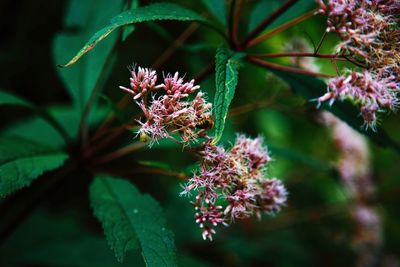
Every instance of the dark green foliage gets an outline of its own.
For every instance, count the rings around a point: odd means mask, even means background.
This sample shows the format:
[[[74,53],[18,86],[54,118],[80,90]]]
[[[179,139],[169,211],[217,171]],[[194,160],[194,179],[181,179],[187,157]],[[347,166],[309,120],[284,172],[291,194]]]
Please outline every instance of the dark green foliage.
[[[0,136],[0,267],[39,267],[196,266],[271,266],[276,267],[299,266],[355,266],[360,255],[374,245],[367,227],[362,230],[355,220],[354,206],[365,200],[363,208],[374,208],[382,229],[371,229],[381,233],[376,266],[386,266],[387,262],[398,263],[400,233],[399,229],[400,147],[398,115],[390,114],[379,122],[376,132],[365,129],[358,109],[348,101],[318,106],[316,99],[326,92],[326,81],[314,77],[283,70],[288,66],[295,67],[291,57],[264,56],[268,53],[283,53],[291,41],[304,36],[315,45],[326,30],[326,17],[309,15],[317,8],[316,0],[283,0],[231,1],[213,0],[191,1],[176,0],[166,1],[108,0],[21,1],[6,0],[0,10],[4,30],[0,55],[0,88],[0,113],[2,121]],[[202,137],[196,143],[184,147],[170,139],[157,140],[150,148],[139,140],[137,132],[145,117],[130,95],[120,102],[125,95],[117,86],[128,86],[130,73],[125,68],[133,64],[157,70],[159,84],[163,74],[179,72],[186,82],[194,78],[209,100],[214,96],[213,111],[216,127],[205,134],[213,137],[213,144],[230,147],[238,132],[253,137],[262,136],[272,159],[265,174],[282,180],[289,191],[287,206],[274,216],[262,216],[261,220],[238,220],[229,227],[219,227],[212,242],[202,240],[192,196],[180,198],[185,182],[200,169]],[[370,154],[367,160],[368,175],[372,186],[353,196],[337,168],[341,156],[331,130],[316,121],[319,110],[328,110],[366,137]],[[249,33],[286,3],[294,3],[266,25],[260,34],[270,31],[307,13],[310,18],[256,45],[244,48]],[[336,75],[336,68],[329,57],[316,59],[322,75]],[[318,51],[322,54],[334,53],[335,37],[329,32]],[[263,68],[250,61],[250,57],[280,65],[280,69]],[[337,61],[338,68],[353,66],[350,62]],[[26,62],[33,57],[35,68],[27,68]],[[241,3],[240,18],[232,17]],[[358,161],[348,165],[351,170],[359,168]],[[357,156],[357,150],[348,154]],[[362,243],[365,237],[370,244]]]
[[[32,107],[32,105],[23,99],[20,98],[8,92],[1,90],[0,91],[0,105],[1,105],[20,106],[30,108]]]
[[[214,0],[202,0],[203,4],[207,7],[216,19],[224,26],[227,26],[226,1]]]
[[[149,21],[162,20],[196,21],[203,22],[207,21],[204,18],[190,10],[174,4],[166,3],[158,3],[134,9],[128,10],[114,17],[107,26],[96,32],[70,61],[62,67],[66,67],[75,63],[79,58],[92,49],[99,42],[106,38],[111,32],[120,27],[131,24]]]
[[[215,135],[213,141],[214,144],[219,143],[218,142],[222,136],[225,124],[225,122],[231,102],[233,99],[238,79],[238,70],[239,64],[238,59],[240,55],[233,55],[228,49],[224,47],[220,47],[217,51],[216,56],[216,91],[214,99],[213,110],[215,118]]]
[[[116,178],[99,176],[95,179],[90,188],[90,197],[95,216],[97,217],[102,224],[109,243],[117,256],[118,260],[123,261],[125,252],[135,248],[139,245],[146,265],[151,267],[162,266],[176,266],[175,259],[175,248],[172,233],[165,228],[165,223],[160,206],[154,199],[147,195],[143,195],[130,183],[121,179]]]
[[[87,267],[112,267],[145,266],[141,262],[140,255],[136,254],[128,257],[124,263],[117,262],[112,252],[108,247],[105,239],[90,232],[77,217],[76,214],[52,215],[47,212],[41,210],[36,212],[22,224],[20,228],[12,235],[6,245],[0,248],[0,255],[7,255],[7,257],[0,257],[0,266],[26,266],[25,264],[34,264],[40,266],[45,266],[62,267],[66,266]]]
[[[107,0],[72,0],[69,3],[64,25],[66,29],[71,28],[76,28],[74,32],[69,31],[63,32],[57,35],[54,41],[53,48],[54,60],[55,64],[59,64],[68,60],[74,52],[79,50],[91,35],[102,26],[108,22],[110,18],[121,12],[123,4],[123,0],[116,0],[111,2]],[[75,106],[82,112],[95,87],[100,85],[97,81],[103,79],[105,74],[103,70],[109,62],[107,60],[114,45],[117,40],[117,34],[112,34],[96,49],[96,53],[88,56],[78,64],[68,69],[59,69],[57,70],[63,81],[67,90],[71,97]],[[96,10],[95,14],[93,10],[94,5]]]
[[[30,140],[17,137],[2,137],[0,140],[0,197],[4,197],[26,186],[30,185],[31,182],[45,172],[58,168],[65,162],[68,157],[68,155],[63,152],[55,150],[47,146],[36,143]]]

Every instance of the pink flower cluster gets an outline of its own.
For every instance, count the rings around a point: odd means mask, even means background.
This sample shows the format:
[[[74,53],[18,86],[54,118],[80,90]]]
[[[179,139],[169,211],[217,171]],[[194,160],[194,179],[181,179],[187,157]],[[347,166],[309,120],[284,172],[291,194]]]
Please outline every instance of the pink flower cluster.
[[[177,71],[174,76],[168,75],[164,78],[162,83],[157,84],[157,76],[156,72],[150,69],[138,67],[139,68],[131,68],[130,88],[120,86],[121,89],[133,95],[133,97],[143,112],[146,118],[146,122],[138,122],[142,125],[138,133],[142,136],[148,136],[153,142],[161,138],[170,138],[185,144],[195,141],[200,137],[206,136],[206,129],[200,129],[196,126],[202,119],[211,117],[212,104],[206,101],[204,93],[198,91],[195,96],[190,98],[200,87],[194,84],[194,79],[186,83],[179,75]],[[181,138],[178,141],[173,135],[178,134]],[[158,92],[163,94],[156,94]]]
[[[197,194],[196,199],[193,203],[196,209],[195,220],[203,230],[202,235],[204,239],[212,240],[212,235],[216,233],[214,227],[220,224],[226,225],[236,219],[248,218],[255,214],[259,219],[262,212],[273,214],[279,211],[286,202],[287,198],[287,192],[281,181],[275,178],[265,178],[265,169],[270,160],[267,149],[263,145],[263,141],[260,137],[253,139],[248,138],[243,135],[238,135],[235,143],[231,149],[227,152],[223,147],[211,145],[211,139],[205,143],[202,152],[202,160],[199,172],[194,174],[185,187],[182,194],[188,194],[195,190]]]
[[[356,103],[360,106],[361,114],[366,124],[367,125],[374,129],[377,119],[376,115],[380,110],[385,109],[395,110],[398,104],[398,100],[397,95],[399,91],[399,85],[394,76],[388,76],[384,73],[380,73],[374,74],[366,70],[362,72],[352,72],[347,76],[341,76],[333,78],[328,83],[329,92],[319,98],[320,103],[321,102],[329,100],[331,104],[337,99],[342,100],[349,99]]]
[[[319,102],[330,100],[332,104],[335,99],[351,98],[359,106],[366,125],[373,127],[376,123],[376,115],[378,111],[395,110],[398,102],[397,95],[400,89],[400,48],[399,44],[400,34],[398,27],[399,22],[400,0],[330,0],[326,3],[321,0],[317,0],[320,6],[320,12],[328,17],[327,32],[336,32],[340,37],[342,41],[337,48],[337,53],[344,56],[357,65],[362,66],[365,70],[361,72],[352,72],[348,75],[334,78],[330,81],[327,94],[319,98]]]

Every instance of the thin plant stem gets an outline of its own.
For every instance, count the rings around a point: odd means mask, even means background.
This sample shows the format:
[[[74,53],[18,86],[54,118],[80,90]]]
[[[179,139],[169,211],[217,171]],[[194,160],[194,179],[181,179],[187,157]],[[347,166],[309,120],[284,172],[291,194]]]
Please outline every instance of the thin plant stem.
[[[302,22],[314,16],[315,14],[315,10],[313,10],[301,16],[283,24],[264,34],[254,38],[244,45],[244,48],[252,47],[253,46],[268,39],[277,34],[285,30]]]
[[[181,172],[171,171],[166,170],[158,168],[140,167],[139,168],[135,168],[134,172],[137,173],[143,173],[158,174],[167,176],[176,177],[181,180],[188,180],[189,178],[187,175]]]
[[[126,177],[131,175],[135,175],[139,173],[154,174],[158,174],[171,177],[175,177],[181,180],[185,180],[185,181],[189,179],[189,176],[182,172],[172,171],[167,170],[159,168],[141,167],[136,167],[134,168],[118,170],[106,170],[108,169],[102,170],[102,172],[115,176],[122,176]]]
[[[41,108],[37,107],[35,108],[34,108],[38,114],[40,116],[44,119],[51,125],[52,125],[55,130],[61,135],[66,143],[69,144],[73,142],[71,137],[67,131],[65,129],[58,121],[59,120],[55,119],[53,115]]]
[[[269,16],[265,19],[252,31],[251,31],[241,45],[242,48],[246,48],[251,41],[259,34],[272,23],[276,19],[289,8],[297,2],[299,0],[289,0],[279,8],[276,10]]]
[[[347,61],[347,59],[345,58],[338,57],[338,55],[336,54],[318,54],[312,53],[294,52],[290,52],[288,53],[281,53],[261,54],[249,54],[249,56],[259,58],[266,58],[285,57],[313,57],[320,58],[333,59],[343,61]]]
[[[337,75],[340,76],[341,75],[336,61],[332,59],[331,61],[335,69]]]
[[[239,2],[238,4],[236,0],[233,0],[231,5],[230,18],[230,22],[229,33],[231,45],[235,50],[238,49],[239,45],[238,38],[238,31],[241,13],[244,4],[244,0],[238,0]]]
[[[116,48],[118,46],[120,38],[120,33],[117,38],[118,41],[116,41],[111,51],[108,55],[101,71],[98,79],[97,80],[93,90],[90,95],[89,99],[84,108],[83,114],[82,114],[79,126],[80,137],[84,149],[87,145],[88,135],[88,128],[87,121],[92,107],[94,103],[97,98],[97,95],[99,91],[104,80],[103,79],[106,73],[107,72],[112,59],[113,59]]]
[[[193,79],[198,83],[199,83],[209,75],[213,72],[215,65],[215,64],[216,63],[212,62],[208,65],[197,74]]]
[[[268,69],[273,69],[285,71],[289,72],[302,74],[317,77],[326,78],[330,78],[334,77],[334,76],[326,74],[313,72],[302,69],[285,66],[274,63],[268,62],[257,58],[251,57],[246,57],[247,60],[252,63],[256,65],[264,67]]]
[[[357,66],[365,69],[369,67],[364,65],[363,65],[360,63],[350,58],[350,57],[346,55],[342,57],[344,57],[344,58],[353,64]]]
[[[172,55],[197,29],[201,26],[197,23],[191,23],[188,28],[182,32],[182,33],[158,58],[152,65],[153,66],[151,67],[156,69],[163,65]]]
[[[325,40],[327,33],[327,31],[324,31],[324,32],[315,50],[314,54],[317,54],[319,51],[322,45],[324,40]]]
[[[93,161],[94,164],[101,164],[106,163],[129,154],[142,148],[148,144],[144,142],[136,142],[132,144],[121,148],[122,149],[117,150],[105,155],[98,158],[95,158]]]

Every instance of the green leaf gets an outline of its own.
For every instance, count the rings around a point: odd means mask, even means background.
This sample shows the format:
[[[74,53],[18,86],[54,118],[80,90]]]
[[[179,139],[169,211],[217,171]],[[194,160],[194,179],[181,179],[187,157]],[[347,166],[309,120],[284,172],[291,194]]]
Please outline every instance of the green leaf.
[[[216,91],[214,101],[214,106],[213,110],[215,118],[215,132],[214,137],[213,144],[215,144],[219,141],[222,136],[229,107],[232,100],[234,96],[235,90],[238,80],[238,74],[239,58],[243,56],[240,54],[231,55],[230,51],[228,51],[225,47],[221,47],[217,49],[216,58]]]
[[[377,144],[384,147],[391,147],[400,153],[400,144],[390,138],[383,128],[378,127],[376,131],[368,130],[364,130],[363,127],[364,122],[359,115],[359,110],[348,101],[342,102],[337,101],[334,105],[330,106],[329,104],[325,103],[321,105],[321,108],[330,111],[357,131],[368,137]],[[327,86],[325,82],[317,78],[305,75],[277,70],[270,70],[280,77],[291,86],[295,93],[309,100],[316,106],[319,104],[316,99],[326,93]]]
[[[175,4],[167,3],[157,3],[135,9],[125,11],[113,18],[107,26],[96,32],[69,62],[61,67],[65,67],[69,66],[75,63],[79,58],[92,49],[101,41],[116,29],[123,26],[135,23],[158,20],[169,20],[192,21],[205,22],[206,20],[201,16],[190,10]]]
[[[18,137],[0,137],[0,197],[4,197],[28,185],[36,178],[45,172],[55,169],[61,166],[69,156],[64,153],[34,142],[31,140]]]
[[[132,34],[135,29],[135,25],[131,24],[133,25],[127,25],[123,27],[122,36],[121,38],[123,42],[124,41],[128,38],[130,34]],[[128,7],[123,10],[133,10],[137,8],[138,6],[138,0],[133,0],[130,2],[130,6],[126,6]],[[129,4],[127,1],[127,5]]]
[[[157,202],[148,195],[144,195],[139,192],[134,185],[124,180],[110,177],[98,176],[93,182],[90,187],[90,197],[95,216],[97,217],[102,224],[107,238],[110,245],[119,260],[122,261],[126,251],[134,248],[139,244],[142,254],[147,266],[151,267],[168,266],[176,266],[175,259],[175,248],[172,233],[165,228],[165,220],[162,214],[161,208]]]
[[[124,0],[70,0],[64,22],[65,31],[58,34],[53,43],[53,53],[55,64],[69,60],[74,54],[78,50],[82,47],[90,36],[99,28],[108,22],[109,18],[114,16],[121,12]],[[98,83],[99,79],[104,80],[106,77],[104,70],[112,65],[110,64],[105,65],[118,38],[117,34],[112,34],[109,38],[96,48],[96,53],[90,55],[84,58],[80,63],[70,68],[64,69],[57,68],[57,71],[64,83],[68,92],[72,99],[75,106],[82,112],[95,87],[101,87],[101,83]]]
[[[32,140],[33,141],[50,146],[54,148],[61,148],[67,145],[62,135],[46,120],[41,117],[33,116],[17,122],[4,129],[1,134],[3,136],[16,136]],[[57,119],[62,128],[66,130],[68,135],[75,139],[77,138],[80,119],[80,111],[69,106],[58,106],[49,108],[46,112],[50,113],[53,117]],[[94,125],[105,118],[108,109],[102,107],[98,107],[94,111],[89,121],[89,125]]]
[[[225,1],[223,0],[202,0],[202,2],[211,12],[223,26],[226,26],[227,24],[227,15]]]
[[[22,223],[4,244],[0,248],[0,255],[7,255],[7,257],[0,257],[0,266],[41,266],[64,267],[70,266],[79,267],[115,267],[144,266],[144,264],[140,264],[141,260],[140,254],[137,253],[128,258],[123,264],[117,262],[112,252],[108,247],[106,240],[101,236],[95,235],[90,231],[85,229],[82,218],[76,212],[72,213],[64,210],[61,214],[51,214],[40,209],[24,220]]]
[[[1,90],[0,91],[0,105],[1,105],[20,106],[28,108],[32,108],[32,104],[8,92]]]
[[[8,92],[0,90],[0,106],[14,106],[27,109],[35,113],[35,115],[50,125],[53,131],[57,131],[58,133],[64,140],[66,142],[70,140],[70,138],[66,132],[60,124],[58,120],[57,120],[48,112],[46,110],[39,107]]]

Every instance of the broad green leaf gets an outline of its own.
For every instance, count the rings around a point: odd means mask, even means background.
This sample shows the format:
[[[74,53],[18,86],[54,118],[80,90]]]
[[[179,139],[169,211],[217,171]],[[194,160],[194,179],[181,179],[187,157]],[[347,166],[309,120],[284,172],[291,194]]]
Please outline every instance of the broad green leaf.
[[[40,108],[35,105],[8,92],[0,90],[0,106],[14,106],[24,108],[30,111],[35,113],[37,120],[39,118],[47,123],[51,126],[52,130],[57,132],[66,143],[70,138],[66,132],[60,124],[58,120],[57,120],[48,112],[44,109]]]
[[[225,122],[230,104],[234,96],[235,90],[237,84],[238,78],[238,68],[239,64],[238,60],[241,56],[240,54],[236,54],[232,55],[225,47],[221,47],[217,49],[216,58],[216,91],[214,99],[214,105],[213,110],[215,118],[215,135],[213,140],[213,144],[215,144],[219,141],[222,136],[224,128]]]
[[[354,129],[367,136],[373,141],[379,145],[385,147],[390,147],[400,152],[400,144],[399,144],[388,136],[384,129],[378,127],[377,131],[367,130],[363,130],[363,121],[359,114],[357,108],[348,102],[341,102],[337,101],[331,106],[325,102],[321,107],[322,108],[328,110],[345,122]],[[309,100],[316,106],[319,104],[316,99],[326,93],[327,84],[319,79],[309,76],[276,70],[270,70],[280,77],[291,86],[295,93]]]
[[[69,66],[75,63],[79,58],[92,49],[101,41],[107,37],[111,33],[118,28],[124,26],[131,24],[149,21],[162,20],[196,21],[201,22],[207,21],[201,16],[190,10],[175,4],[167,3],[156,3],[147,6],[125,11],[111,19],[109,24],[100,30],[96,32],[78,52],[69,62],[61,67],[65,67]]]
[[[0,137],[0,197],[4,197],[26,186],[29,186],[34,179],[46,172],[60,167],[69,156],[63,152],[57,151],[42,144],[36,143],[31,140],[18,137]]]
[[[227,24],[227,16],[225,0],[202,0],[202,2],[211,12],[220,23],[224,26],[228,25]]]
[[[86,229],[77,214],[64,211],[60,214],[51,214],[40,209],[34,213],[23,222],[10,237],[0,248],[0,255],[8,255],[5,257],[0,257],[0,266],[41,266],[64,267],[70,266],[79,267],[116,267],[143,266],[141,256],[137,253],[131,256],[122,264],[117,262],[113,253],[109,248],[105,239],[101,236],[95,235],[90,231]]]
[[[0,91],[0,106],[3,105],[22,106],[22,107],[31,108],[32,106],[32,105],[23,99],[19,98],[19,97],[12,94],[8,92],[1,90]]]
[[[108,241],[117,256],[118,260],[122,261],[126,252],[134,248],[139,244],[144,260],[149,267],[170,266],[176,266],[175,259],[175,248],[172,233],[165,228],[165,220],[162,214],[161,208],[157,202],[148,195],[144,195],[139,192],[134,185],[124,180],[110,177],[98,176],[93,182],[90,187],[90,194],[91,204],[95,215],[102,224]]]
[[[66,143],[61,134],[46,120],[41,117],[33,116],[32,117],[26,118],[11,125],[3,130],[1,134],[3,136],[16,136],[32,140],[33,141],[50,146],[54,148],[66,147]],[[75,139],[77,138],[80,119],[80,114],[79,110],[69,107],[56,106],[48,109],[48,111],[53,117],[57,119],[61,126],[67,131],[68,135]],[[89,125],[95,125],[102,119],[105,117],[108,109],[100,107],[95,109],[89,121]]]
[[[69,60],[74,54],[78,50],[82,47],[90,36],[98,29],[107,23],[109,19],[121,12],[124,0],[70,0],[64,20],[64,25],[65,31],[58,34],[55,39],[53,45],[53,50],[54,62],[57,64]],[[64,83],[72,99],[75,106],[82,112],[95,87],[101,87],[101,83],[98,84],[99,79],[105,80],[105,69],[112,64],[105,65],[107,62],[113,47],[118,39],[117,34],[113,34],[97,47],[96,52],[84,58],[79,64],[67,69],[62,69],[58,68],[57,71]]]
[[[124,41],[128,38],[130,34],[132,34],[135,29],[135,25],[134,24],[130,24],[123,27],[122,36],[121,38],[123,42]],[[137,8],[138,6],[138,0],[133,0],[129,2],[128,0],[127,5],[130,4],[130,5],[131,6],[127,6],[126,10],[132,10]]]

